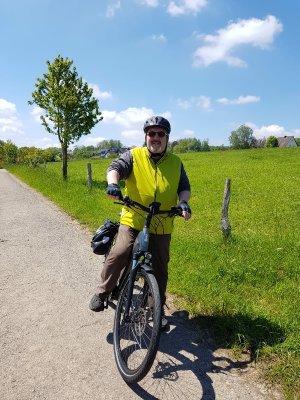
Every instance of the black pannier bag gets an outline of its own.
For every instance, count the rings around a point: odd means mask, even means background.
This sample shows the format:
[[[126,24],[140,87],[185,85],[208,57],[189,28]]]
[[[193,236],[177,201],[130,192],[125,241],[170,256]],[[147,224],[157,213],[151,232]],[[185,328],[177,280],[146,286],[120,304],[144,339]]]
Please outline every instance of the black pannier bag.
[[[103,225],[100,226],[93,237],[91,242],[91,246],[93,250],[94,253],[98,255],[105,255],[109,250],[118,231],[119,226],[119,222],[113,222],[109,220],[106,220]]]

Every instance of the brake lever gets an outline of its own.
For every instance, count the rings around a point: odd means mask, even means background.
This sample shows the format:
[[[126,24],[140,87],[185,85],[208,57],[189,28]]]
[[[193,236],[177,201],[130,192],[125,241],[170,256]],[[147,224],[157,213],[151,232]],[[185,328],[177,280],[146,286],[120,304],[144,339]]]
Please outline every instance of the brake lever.
[[[133,205],[133,203],[131,199],[127,196],[125,196],[121,195],[119,201],[114,201],[114,204],[124,205],[129,207]]]

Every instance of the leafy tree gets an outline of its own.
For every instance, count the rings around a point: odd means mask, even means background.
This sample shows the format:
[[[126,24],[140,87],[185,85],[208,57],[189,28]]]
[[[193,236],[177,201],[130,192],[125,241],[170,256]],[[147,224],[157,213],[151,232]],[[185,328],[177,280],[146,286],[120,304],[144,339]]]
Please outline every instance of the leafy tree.
[[[3,144],[3,150],[4,162],[9,163],[16,163],[17,161],[18,152],[18,148],[12,141],[8,140]]]
[[[39,163],[42,162],[42,150],[35,147],[22,147],[18,149],[18,157],[17,159],[18,163],[31,165],[35,166]]]
[[[300,138],[295,138],[295,140],[298,146],[300,146]]]
[[[123,145],[119,140],[115,140],[111,139],[113,140],[104,140],[98,143],[97,147],[99,150],[102,149],[112,149],[114,148],[119,149],[123,147]]]
[[[5,155],[4,146],[5,142],[1,140],[0,141],[0,168],[4,167],[3,166]]]
[[[33,147],[22,147],[18,149],[18,157],[17,159],[18,163],[23,164],[31,165],[35,167],[44,161],[55,161],[55,159],[53,159],[53,154],[52,152],[54,148],[50,149],[43,150],[39,148]],[[56,153],[57,151],[61,154],[61,150],[56,148]]]
[[[196,152],[200,152],[202,150],[202,146],[201,141],[197,139],[193,139],[193,140],[190,145],[188,151]]]
[[[254,147],[255,141],[255,139],[253,135],[253,130],[249,127],[245,125],[241,125],[237,130],[231,132],[231,134],[229,138],[230,145],[235,149],[247,149],[251,147]]]
[[[56,147],[50,147],[52,148],[48,148],[44,150],[43,151],[43,159],[49,162],[61,161],[61,149]]]
[[[206,152],[211,150],[209,145],[209,141],[210,140],[206,139],[202,142],[202,147],[201,151]]]
[[[169,152],[173,152],[174,147],[179,143],[176,141],[172,141],[174,142],[169,141],[168,144],[168,149],[171,151]]]
[[[93,90],[79,77],[75,67],[71,68],[73,61],[68,58],[64,59],[59,54],[52,64],[47,60],[48,72],[44,74],[42,78],[37,78],[36,89],[32,94],[32,99],[29,104],[35,104],[45,111],[45,114],[40,117],[43,125],[48,132],[58,136],[62,151],[62,168],[63,178],[67,180],[67,158],[69,145],[79,140],[82,135],[88,135],[92,129],[102,118],[97,99],[93,97]]]
[[[266,147],[278,147],[278,141],[277,137],[273,136],[269,136],[266,141]]]
[[[229,150],[230,148],[229,146],[225,146],[223,143],[222,145],[214,146],[209,146],[211,152],[212,151],[222,151]]]
[[[186,139],[179,139],[173,149],[175,153],[198,152],[201,151],[202,148],[200,140],[199,140],[195,138],[188,138]]]
[[[83,159],[90,158],[96,155],[98,155],[98,149],[93,146],[81,146],[79,147],[75,147],[73,151],[73,158],[76,159]]]
[[[256,148],[262,148],[266,146],[266,141],[265,137],[261,138],[256,138],[255,137],[253,146]]]

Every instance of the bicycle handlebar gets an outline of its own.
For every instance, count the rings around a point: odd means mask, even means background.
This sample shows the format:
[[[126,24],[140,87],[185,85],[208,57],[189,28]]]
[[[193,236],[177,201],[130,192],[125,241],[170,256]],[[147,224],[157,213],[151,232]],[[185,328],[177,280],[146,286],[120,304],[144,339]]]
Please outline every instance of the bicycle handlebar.
[[[148,213],[152,212],[154,214],[152,215],[159,214],[168,214],[169,217],[178,216],[182,216],[182,211],[181,207],[177,206],[173,206],[168,210],[159,210],[160,203],[154,202],[149,205],[149,207],[145,207],[145,206],[131,199],[127,196],[121,196],[120,201],[116,201],[113,203],[124,205],[130,208],[131,207],[135,207],[140,209]]]

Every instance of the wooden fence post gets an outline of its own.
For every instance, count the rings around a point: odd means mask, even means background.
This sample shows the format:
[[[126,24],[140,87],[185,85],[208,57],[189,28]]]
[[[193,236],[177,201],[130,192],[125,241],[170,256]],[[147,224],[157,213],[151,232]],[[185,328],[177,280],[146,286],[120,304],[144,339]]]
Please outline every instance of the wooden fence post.
[[[87,167],[88,179],[88,186],[90,190],[92,187],[92,170],[91,163],[87,163]]]
[[[225,184],[223,202],[222,206],[221,219],[221,228],[223,235],[224,239],[228,239],[230,235],[231,231],[231,226],[229,222],[228,213],[228,211],[230,199],[231,180],[227,177]]]
[[[47,164],[45,159],[44,162],[44,174],[46,171],[46,164]]]

